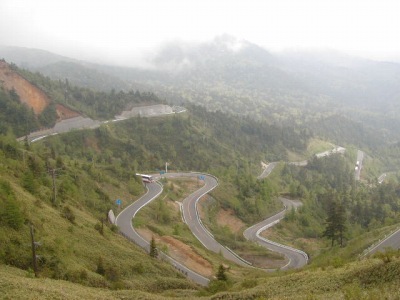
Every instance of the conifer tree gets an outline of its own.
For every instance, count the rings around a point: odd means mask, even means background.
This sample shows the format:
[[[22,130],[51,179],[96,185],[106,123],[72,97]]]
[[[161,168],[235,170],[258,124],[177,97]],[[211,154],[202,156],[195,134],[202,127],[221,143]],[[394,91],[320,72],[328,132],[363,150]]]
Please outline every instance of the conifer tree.
[[[331,240],[331,245],[333,248],[336,237],[336,232],[335,228],[336,224],[336,210],[335,203],[334,201],[330,201],[327,214],[328,214],[326,221],[326,227],[324,233],[323,231],[323,236],[324,236]]]
[[[14,199],[7,199],[5,202],[4,208],[4,212],[0,214],[1,218],[3,219],[6,224],[12,228],[17,230],[21,228],[24,222],[24,219],[22,214],[18,205],[15,201]]]
[[[221,264],[218,269],[217,275],[216,276],[218,280],[222,281],[226,281],[227,279],[225,272],[225,269],[223,265]]]
[[[336,240],[342,248],[343,246],[343,242],[344,234],[346,230],[346,211],[344,205],[341,201],[337,199],[336,195],[335,193],[329,203],[326,222],[326,227],[323,236],[327,237],[327,238],[331,239],[331,246],[333,247]]]
[[[345,208],[342,202],[340,202],[337,204],[336,211],[336,228],[338,241],[341,247],[343,247],[343,240],[344,234],[346,230],[346,213]]]
[[[156,242],[155,241],[154,236],[153,236],[150,243],[150,256],[154,258],[157,258],[158,256],[158,251],[156,246]]]

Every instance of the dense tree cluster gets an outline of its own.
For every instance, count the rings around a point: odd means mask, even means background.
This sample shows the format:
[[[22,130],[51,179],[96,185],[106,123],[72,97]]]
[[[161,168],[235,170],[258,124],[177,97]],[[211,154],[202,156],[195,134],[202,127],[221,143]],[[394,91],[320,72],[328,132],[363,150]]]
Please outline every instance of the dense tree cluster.
[[[56,103],[61,104],[73,110],[88,116],[94,119],[111,119],[123,111],[137,105],[145,105],[158,103],[162,102],[153,93],[134,91],[115,91],[113,88],[110,92],[97,91],[87,88],[74,86],[69,83],[68,79],[55,81],[38,73],[33,73],[26,70],[20,69],[15,65],[10,65],[11,69],[18,73],[45,93],[52,101],[44,110],[41,114],[36,116],[32,109],[20,102],[17,92],[13,89],[9,91],[4,88],[0,85],[0,134],[4,134],[10,129],[17,137],[22,136],[41,128],[48,128],[53,127],[57,120]]]
[[[0,134],[6,134],[9,130],[14,132],[14,135],[21,136],[35,130],[39,128],[40,124],[35,115],[33,111],[26,105],[20,102],[19,96],[14,89],[8,91],[0,86]]]
[[[54,103],[60,103],[74,110],[87,115],[95,119],[110,119],[130,106],[141,104],[160,103],[160,100],[152,93],[147,92],[131,91],[127,92],[123,91],[117,91],[113,89],[109,92],[97,91],[87,88],[75,86],[69,83],[68,79],[55,81],[37,72],[33,73],[26,70],[18,69],[17,71],[25,78],[33,84],[45,92]]]
[[[304,205],[295,219],[291,219],[288,215],[287,220],[292,221],[296,219],[303,230],[303,234],[313,236],[325,236],[331,240],[332,245],[336,242],[343,247],[346,237],[352,237],[352,232],[355,228],[368,229],[394,224],[400,215],[400,186],[392,182],[368,187],[360,183],[356,183],[354,179],[354,171],[345,158],[339,155],[319,159],[315,158],[305,167],[298,167],[286,165],[282,172],[282,177],[288,185],[291,197],[303,199]]]

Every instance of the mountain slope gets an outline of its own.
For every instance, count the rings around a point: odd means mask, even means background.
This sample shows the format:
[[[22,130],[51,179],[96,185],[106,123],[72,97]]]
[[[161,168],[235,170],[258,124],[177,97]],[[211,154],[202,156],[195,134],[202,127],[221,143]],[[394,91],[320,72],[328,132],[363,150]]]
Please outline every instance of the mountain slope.
[[[139,89],[138,85],[129,84],[118,78],[96,70],[91,63],[81,61],[52,53],[44,50],[19,47],[4,46],[0,46],[0,57],[8,61],[17,65],[21,68],[28,69],[34,72],[39,72],[54,79],[64,81],[69,80],[72,84],[97,90],[109,92],[113,89],[118,91],[120,90]]]
[[[312,131],[315,125],[327,116],[336,115],[344,116],[351,121],[361,122],[366,130],[376,131],[388,142],[400,139],[397,129],[400,124],[397,116],[400,112],[399,102],[400,88],[397,83],[400,76],[400,65],[395,63],[376,62],[331,52],[309,53],[293,53],[273,54],[254,44],[223,35],[209,42],[199,44],[169,43],[147,61],[148,69],[108,66],[99,65],[65,59],[55,55],[49,55],[50,64],[32,64],[32,67],[58,79],[70,78],[75,83],[92,87],[101,85],[102,89],[139,87],[143,90],[151,90],[172,103],[181,104],[185,102],[200,104],[213,111],[220,110],[236,114],[245,115],[258,120],[304,126]],[[28,58],[31,50],[23,49],[22,53],[26,52]],[[352,140],[357,140],[357,136],[353,136]],[[324,135],[330,134],[325,130]]]
[[[34,86],[24,78],[10,68],[8,64],[3,61],[0,61],[0,80],[2,87],[9,91],[14,90],[18,94],[21,101],[31,107],[36,114],[40,114],[49,104],[50,100],[46,94],[41,90]]]

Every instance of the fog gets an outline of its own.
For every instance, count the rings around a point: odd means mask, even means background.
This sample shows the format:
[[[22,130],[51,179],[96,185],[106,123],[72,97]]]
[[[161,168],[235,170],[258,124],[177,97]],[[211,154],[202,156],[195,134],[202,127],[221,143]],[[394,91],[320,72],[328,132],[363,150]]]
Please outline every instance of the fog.
[[[91,61],[130,65],[138,64],[151,55],[162,45],[174,41],[184,41],[188,43],[195,43],[210,40],[219,35],[227,33],[241,40],[248,40],[272,51],[304,49],[333,49],[346,53],[379,60],[400,60],[400,40],[398,34],[400,19],[398,15],[400,5],[398,1],[386,0],[368,0],[364,1],[352,0],[327,1],[313,0],[290,0],[270,1],[249,0],[245,1],[225,0],[213,1],[171,0],[167,1],[149,0],[144,1],[118,0],[111,1],[71,0],[66,1],[38,0],[34,1],[10,0],[0,0],[0,45],[18,46],[43,49],[67,56]]]

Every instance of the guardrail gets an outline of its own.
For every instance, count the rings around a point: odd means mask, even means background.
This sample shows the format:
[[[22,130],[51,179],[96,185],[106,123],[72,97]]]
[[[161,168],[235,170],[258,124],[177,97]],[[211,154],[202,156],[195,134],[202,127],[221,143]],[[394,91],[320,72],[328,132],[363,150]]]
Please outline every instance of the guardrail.
[[[159,254],[159,258],[165,261],[166,260],[173,265],[173,267],[189,278],[201,285],[207,286],[210,280],[196,272],[188,268],[163,252],[157,249]],[[131,228],[134,234],[136,234],[142,241],[144,245],[141,245],[132,237],[119,230],[120,234],[129,240],[143,249],[148,253],[150,253],[150,243],[137,233],[133,226],[131,221]],[[149,201],[139,207],[132,217],[133,218],[137,212],[151,201]],[[162,190],[163,186],[161,183],[157,182],[158,186],[159,184]],[[153,199],[157,198],[161,193],[160,191]],[[148,188],[145,195],[149,192]],[[116,219],[117,220],[119,215],[118,215]],[[124,210],[128,207],[128,205]]]
[[[280,222],[283,218],[283,217],[263,226],[256,231],[256,237],[265,242],[281,248],[282,248],[301,254],[305,259],[307,264],[309,259],[308,255],[304,251],[288,246],[269,240],[261,236],[261,232],[275,225]],[[287,210],[287,206],[285,205],[283,210],[272,216],[275,216],[283,213]],[[256,224],[245,230],[251,229],[253,227],[258,225],[259,224]],[[285,265],[283,268],[286,267]]]
[[[288,246],[269,240],[261,236],[260,235],[261,232],[274,225],[278,223],[283,219],[281,218],[257,230],[256,235],[257,237],[265,242],[269,243],[278,247],[286,249],[300,254],[305,258],[306,262],[307,264],[309,259],[308,254],[303,251],[289,246]]]
[[[207,228],[204,225],[202,221],[199,216],[197,206],[198,202],[202,196],[203,197],[206,194],[210,192],[214,189],[219,185],[219,181],[217,177],[211,174],[198,172],[189,172],[192,174],[198,174],[205,175],[214,179],[217,183],[215,186],[202,194],[196,199],[195,204],[196,217],[199,223],[202,228],[209,236],[215,240],[215,239],[211,232],[209,232]],[[252,266],[252,264],[241,257],[236,253],[228,247],[226,246],[220,245],[228,251],[238,259],[244,263],[250,266]],[[203,243],[202,244],[205,246]]]
[[[394,235],[400,232],[400,227],[396,228],[391,234],[387,235],[386,234],[382,240],[380,238],[379,240],[376,244],[372,244],[371,246],[364,250],[362,254],[360,254],[360,257],[363,258],[365,257],[371,252],[377,248],[383,243]]]
[[[229,247],[225,246],[223,246],[224,248],[230,252],[230,253],[243,262],[249,265],[249,266],[253,266],[253,264],[252,263],[247,261],[241,257],[231,249]],[[257,267],[255,268],[260,269],[262,268],[258,268]]]

